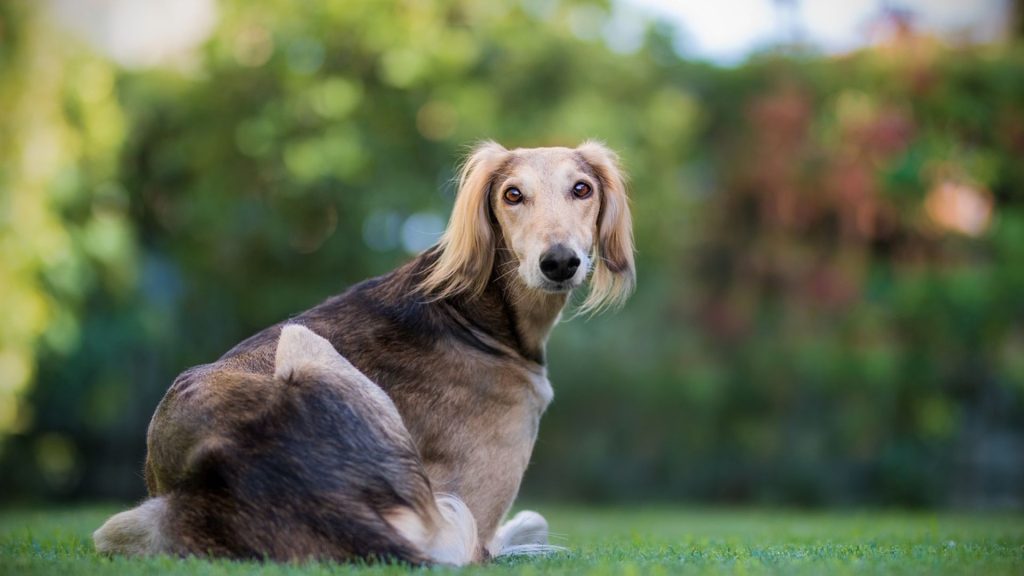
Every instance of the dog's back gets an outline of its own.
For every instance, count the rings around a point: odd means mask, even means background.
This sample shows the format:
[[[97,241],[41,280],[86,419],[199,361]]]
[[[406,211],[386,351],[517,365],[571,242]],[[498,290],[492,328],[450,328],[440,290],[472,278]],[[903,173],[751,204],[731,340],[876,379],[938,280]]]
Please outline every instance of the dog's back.
[[[136,508],[113,517],[94,534],[97,550],[108,553],[202,555],[281,560],[312,558],[339,560],[392,558],[418,564],[432,562],[462,564],[472,561],[479,550],[475,520],[462,502],[452,497],[434,496],[413,443],[389,397],[337,353],[329,343],[301,325],[287,325],[280,334],[273,376],[248,373],[214,373],[166,397],[157,413],[175,413],[180,404],[198,416],[187,422],[165,417],[180,426],[172,430],[151,429],[151,434],[169,436],[163,444],[179,451],[171,460],[177,470],[164,471],[159,495]],[[196,412],[197,402],[206,408]]]

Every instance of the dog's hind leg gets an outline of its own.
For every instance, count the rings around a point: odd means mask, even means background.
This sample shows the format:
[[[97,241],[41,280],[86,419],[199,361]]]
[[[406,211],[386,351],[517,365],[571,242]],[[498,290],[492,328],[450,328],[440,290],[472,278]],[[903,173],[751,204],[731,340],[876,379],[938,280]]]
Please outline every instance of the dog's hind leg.
[[[157,497],[113,517],[93,535],[98,552],[129,555],[168,554],[292,560],[315,558],[339,561],[391,558],[415,564],[439,563],[460,565],[483,559],[474,517],[458,497],[434,494],[414,443],[390,397],[334,350],[330,343],[301,325],[285,325],[278,340],[273,375],[222,370],[214,365],[192,373],[166,397],[150,430],[151,465]]]
[[[382,456],[362,455],[369,459],[361,464],[346,458],[346,465],[359,467],[353,473],[384,475],[403,503],[380,511],[381,516],[395,531],[433,562],[461,565],[480,559],[482,550],[478,543],[475,519],[466,505],[455,495],[433,493],[412,439],[390,397],[336,351],[328,341],[301,325],[286,325],[280,334],[275,361],[275,378],[289,382],[319,381],[335,387],[349,409],[357,409],[361,423],[357,433],[376,445],[376,451]],[[380,459],[385,453],[393,455],[387,462]]]

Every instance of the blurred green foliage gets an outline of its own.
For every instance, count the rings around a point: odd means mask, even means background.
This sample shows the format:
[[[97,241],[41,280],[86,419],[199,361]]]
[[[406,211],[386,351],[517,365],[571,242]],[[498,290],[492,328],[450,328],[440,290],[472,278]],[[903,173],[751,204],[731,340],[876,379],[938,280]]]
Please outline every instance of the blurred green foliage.
[[[239,340],[367,277],[386,272],[432,240],[451,203],[454,165],[469,143],[490,137],[510,146],[569,145],[596,136],[621,152],[631,177],[639,256],[639,291],[622,312],[593,319],[574,318],[556,330],[549,351],[556,398],[546,417],[523,491],[532,496],[584,500],[688,499],[816,504],[1017,505],[1024,500],[1024,189],[1024,56],[1018,44],[957,52],[914,36],[841,58],[766,54],[732,70],[679,59],[669,32],[654,24],[637,52],[614,53],[593,32],[610,18],[606,4],[583,2],[242,2],[222,1],[220,25],[193,61],[177,69],[125,71],[53,29],[30,3],[0,3],[0,159],[0,293],[6,306],[0,321],[0,493],[7,497],[138,497],[146,422],[177,371],[212,360]]]

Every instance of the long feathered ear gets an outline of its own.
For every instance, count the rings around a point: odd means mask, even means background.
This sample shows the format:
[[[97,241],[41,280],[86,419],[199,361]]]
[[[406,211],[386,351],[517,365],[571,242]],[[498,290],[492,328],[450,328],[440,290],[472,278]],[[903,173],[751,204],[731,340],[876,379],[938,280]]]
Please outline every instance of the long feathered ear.
[[[601,206],[598,224],[598,241],[595,250],[595,264],[590,283],[590,292],[581,307],[581,312],[596,312],[609,307],[621,306],[631,293],[635,285],[634,245],[631,218],[624,174],[620,167],[617,154],[599,142],[587,141],[576,149],[594,171],[599,181]]]
[[[462,293],[478,294],[483,291],[489,279],[496,249],[494,232],[491,227],[488,204],[491,185],[495,174],[508,159],[508,150],[493,141],[484,141],[476,146],[460,169],[458,191],[449,224],[438,245],[439,256],[420,286],[426,293],[442,298]]]

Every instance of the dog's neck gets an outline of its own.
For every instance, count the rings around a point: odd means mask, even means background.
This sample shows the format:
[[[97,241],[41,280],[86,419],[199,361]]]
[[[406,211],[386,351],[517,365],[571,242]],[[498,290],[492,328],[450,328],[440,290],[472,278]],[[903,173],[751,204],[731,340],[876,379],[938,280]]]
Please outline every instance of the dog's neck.
[[[548,293],[526,288],[516,274],[514,281],[508,282],[511,286],[504,289],[505,298],[511,311],[515,329],[518,335],[520,345],[527,356],[544,363],[546,344],[551,331],[560,318],[561,313],[567,302],[568,293]]]
[[[514,350],[524,357],[544,365],[546,343],[551,330],[557,322],[568,299],[568,293],[550,293],[528,288],[517,273],[518,262],[509,250],[497,250],[490,279],[482,293],[476,296],[459,298],[455,305],[459,312],[490,337]]]

